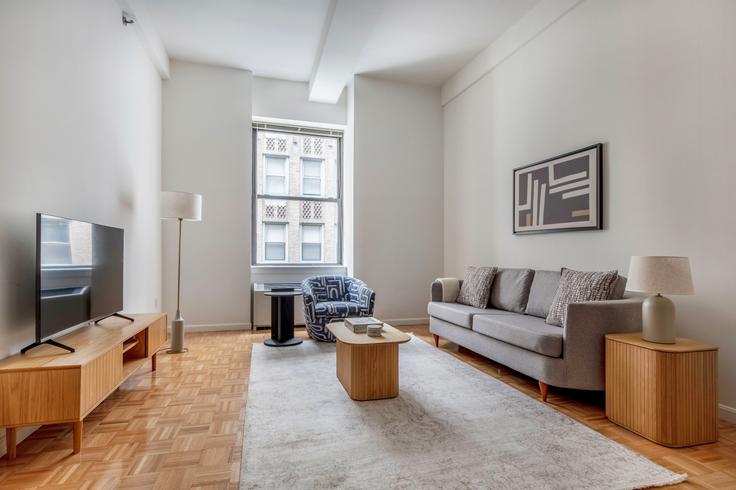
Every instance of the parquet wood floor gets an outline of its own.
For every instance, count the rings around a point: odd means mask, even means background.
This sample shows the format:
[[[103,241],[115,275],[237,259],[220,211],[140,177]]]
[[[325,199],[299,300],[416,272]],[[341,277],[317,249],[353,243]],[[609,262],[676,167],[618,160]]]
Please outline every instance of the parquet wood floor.
[[[18,446],[18,458],[14,461],[0,460],[0,489],[31,488],[234,488],[238,486],[246,396],[252,344],[268,339],[268,332],[242,332],[188,333],[189,353],[180,355],[159,354],[158,372],[152,374],[146,365],[86,419],[81,454],[71,454],[71,425],[45,426]],[[711,488],[736,489],[736,426],[722,422],[719,443],[692,448],[672,449],[661,447],[609,422],[604,414],[602,397],[582,392],[573,392],[551,388],[548,401],[551,406],[672,470],[689,473],[690,480],[676,488]],[[464,361],[534,397],[538,396],[537,382],[443,340],[439,346]],[[427,326],[405,327],[426,342],[433,343]],[[307,337],[303,329],[298,335]]]

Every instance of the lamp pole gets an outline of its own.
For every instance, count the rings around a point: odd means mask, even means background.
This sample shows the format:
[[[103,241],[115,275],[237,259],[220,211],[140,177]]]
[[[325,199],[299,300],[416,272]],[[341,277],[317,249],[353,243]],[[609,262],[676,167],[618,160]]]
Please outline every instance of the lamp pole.
[[[178,217],[178,253],[177,276],[177,305],[175,317],[172,323],[172,333],[171,348],[166,352],[170,354],[183,353],[188,351],[188,349],[184,347],[184,320],[181,314],[180,308],[181,288],[181,271],[182,239],[182,227],[183,219]]]

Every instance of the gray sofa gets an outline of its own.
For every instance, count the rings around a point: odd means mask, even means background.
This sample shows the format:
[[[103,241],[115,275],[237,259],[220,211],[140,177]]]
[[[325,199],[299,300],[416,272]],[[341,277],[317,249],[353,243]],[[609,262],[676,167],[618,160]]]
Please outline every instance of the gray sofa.
[[[554,298],[561,275],[560,271],[536,271],[529,269],[499,269],[492,283],[489,305],[483,309],[456,303],[442,302],[442,285],[438,280],[432,284],[431,293],[432,300],[428,305],[431,332],[437,346],[442,338],[496,361],[539,381],[542,398],[546,401],[548,385],[585,390],[604,390],[604,335],[608,333],[641,331],[642,297],[625,297],[626,279],[620,275],[609,300],[577,303],[568,305],[566,324],[561,328],[544,322]]]

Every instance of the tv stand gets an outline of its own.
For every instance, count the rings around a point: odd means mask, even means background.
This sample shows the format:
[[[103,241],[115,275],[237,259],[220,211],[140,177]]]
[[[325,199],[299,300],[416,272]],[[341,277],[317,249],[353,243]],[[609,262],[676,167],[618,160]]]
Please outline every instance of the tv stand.
[[[75,349],[50,339],[42,342],[41,341],[37,341],[26,347],[21,350],[21,354],[25,354],[28,351],[34,348],[44,344],[48,344],[69,351],[70,353],[74,353]]]
[[[58,341],[73,347],[76,352],[60,354],[55,347],[41,345],[26,355],[19,354],[0,360],[0,427],[6,427],[7,456],[9,461],[16,458],[17,427],[66,423],[73,424],[72,453],[80,453],[84,418],[98,406],[126,380],[150,361],[151,372],[156,370],[157,355],[167,340],[167,317],[160,313],[132,315],[133,323],[123,319],[111,319],[102,326],[86,325],[68,334],[59,337]]]
[[[132,322],[136,321],[134,319],[128,316],[126,316],[120,313],[117,312],[103,317],[95,321],[95,324],[98,324],[102,321],[108,318],[113,317],[117,317],[125,319],[130,321]]]

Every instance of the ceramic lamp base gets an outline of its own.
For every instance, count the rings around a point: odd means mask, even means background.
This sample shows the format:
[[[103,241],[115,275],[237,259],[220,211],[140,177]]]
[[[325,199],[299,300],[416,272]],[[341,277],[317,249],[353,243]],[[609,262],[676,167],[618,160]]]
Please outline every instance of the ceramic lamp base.
[[[178,310],[175,319],[171,323],[171,347],[166,353],[173,354],[183,353],[189,351],[184,346],[184,320]]]
[[[675,308],[673,302],[667,298],[658,294],[645,299],[642,305],[642,339],[651,342],[666,344],[674,344],[676,340],[676,336],[674,324],[675,314]]]

